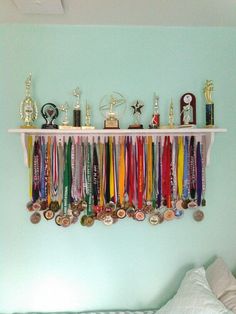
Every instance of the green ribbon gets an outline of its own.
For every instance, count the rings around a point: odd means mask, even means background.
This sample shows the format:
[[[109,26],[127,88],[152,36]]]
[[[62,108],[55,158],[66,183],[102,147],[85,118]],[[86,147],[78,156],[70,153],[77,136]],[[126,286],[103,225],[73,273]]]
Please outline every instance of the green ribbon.
[[[64,215],[67,214],[70,200],[71,181],[71,148],[72,142],[70,137],[67,144],[65,143],[64,145],[64,149],[66,154],[65,161],[64,173],[63,186],[63,213]]]

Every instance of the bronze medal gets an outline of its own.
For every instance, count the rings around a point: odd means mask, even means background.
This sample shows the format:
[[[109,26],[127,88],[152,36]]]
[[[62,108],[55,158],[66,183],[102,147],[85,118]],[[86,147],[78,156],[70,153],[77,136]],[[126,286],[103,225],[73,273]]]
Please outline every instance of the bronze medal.
[[[176,209],[180,210],[184,209],[183,208],[182,204],[183,206],[183,202],[180,198],[176,203],[175,206],[176,204]]]
[[[46,220],[50,220],[54,218],[55,213],[50,209],[49,209],[44,212],[44,216]]]
[[[182,207],[183,209],[187,209],[188,207],[188,205],[190,201],[187,199],[185,200],[183,200],[182,203]]]
[[[136,219],[138,221],[143,221],[144,220],[146,215],[145,214],[142,210],[137,210],[134,215],[134,219]]]
[[[40,203],[41,207],[41,211],[46,210],[48,207],[47,201],[45,200],[41,200]]]
[[[33,203],[32,207],[33,211],[39,211],[41,208],[41,206],[39,202],[37,201],[34,203]]]
[[[33,206],[33,202],[31,201],[29,201],[26,205],[26,206],[29,211],[33,211],[33,207],[31,206]]]
[[[171,209],[167,209],[164,213],[164,219],[168,221],[173,220],[175,218],[175,214],[173,210]]]
[[[55,221],[58,226],[61,226],[62,224],[62,217],[64,217],[60,214],[55,217]]]
[[[60,209],[60,206],[58,201],[51,201],[50,205],[49,206],[49,210],[51,210],[55,213],[56,212]]]
[[[197,210],[193,213],[193,217],[195,221],[199,222],[203,220],[204,219],[204,215],[203,211],[199,210]]]
[[[122,219],[126,217],[126,212],[124,208],[121,208],[117,210],[116,213],[117,217],[120,219]]]
[[[70,226],[71,222],[70,217],[68,215],[64,215],[61,220],[61,225],[66,228],[66,227]]]
[[[188,204],[188,208],[193,209],[197,208],[198,206],[196,202],[194,201],[190,201]]]
[[[77,210],[79,206],[79,203],[77,202],[72,202],[71,205],[72,212],[74,210]]]
[[[31,215],[30,219],[31,223],[36,224],[40,222],[41,218],[41,216],[39,212],[35,212]]]

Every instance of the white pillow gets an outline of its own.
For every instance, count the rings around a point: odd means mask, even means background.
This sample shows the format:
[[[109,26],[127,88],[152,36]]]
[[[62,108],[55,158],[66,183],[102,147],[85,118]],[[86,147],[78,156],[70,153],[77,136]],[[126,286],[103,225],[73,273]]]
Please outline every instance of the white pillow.
[[[191,270],[187,272],[176,294],[166,305],[156,312],[156,314],[208,314],[233,313],[226,308],[215,296],[211,290],[207,281],[204,268],[203,267]]]
[[[222,258],[219,257],[207,268],[206,273],[206,277],[212,290],[215,294],[216,296],[224,305],[235,313],[236,313],[236,280]]]

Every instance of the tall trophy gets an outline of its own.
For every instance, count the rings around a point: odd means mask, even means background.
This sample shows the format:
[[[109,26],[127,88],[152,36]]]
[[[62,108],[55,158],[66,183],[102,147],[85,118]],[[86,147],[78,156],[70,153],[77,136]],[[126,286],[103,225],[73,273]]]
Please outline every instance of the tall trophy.
[[[153,101],[153,114],[151,122],[149,125],[149,128],[152,129],[156,129],[160,127],[160,121],[159,104],[159,98],[154,92]]]
[[[27,79],[26,79],[25,83],[26,95],[23,101],[21,102],[20,107],[20,117],[24,122],[25,123],[21,126],[19,127],[24,128],[35,128],[35,127],[32,122],[36,120],[38,115],[38,111],[36,103],[32,98],[31,95],[32,77],[31,73]]]
[[[91,109],[90,105],[86,102],[86,110],[85,125],[81,127],[83,128],[81,129],[88,130],[95,129],[95,127],[91,125]]]
[[[173,128],[175,127],[174,122],[174,107],[172,98],[171,97],[171,101],[170,105],[168,118],[169,122],[168,126],[169,128]]]
[[[119,123],[118,116],[123,116],[125,112],[126,108],[126,100],[123,95],[117,92],[113,92],[112,94],[103,96],[103,97],[100,102],[99,107],[99,108],[101,112],[105,118],[104,125],[104,129],[119,129]]]
[[[192,127],[196,126],[196,97],[191,93],[186,93],[181,97],[180,102],[180,126],[183,127]]]
[[[131,107],[133,110],[134,124],[128,126],[130,127],[127,128],[132,129],[143,129],[143,126],[140,121],[141,119],[141,114],[142,114],[141,110],[144,106],[144,103],[142,101],[138,100],[131,105]]]
[[[64,113],[62,121],[62,125],[59,125],[59,129],[67,129],[72,127],[69,124],[68,114],[69,106],[67,102],[65,102],[65,103],[59,106],[59,110],[63,112]]]
[[[47,123],[43,124],[41,128],[44,129],[58,129],[58,125],[54,123],[54,120],[58,117],[59,111],[58,113],[58,109],[55,104],[51,103],[47,103],[41,107],[41,113],[46,122]]]
[[[214,127],[214,104],[212,98],[212,92],[214,87],[213,84],[212,80],[206,80],[205,86],[204,89],[204,94],[206,101],[206,127]]]
[[[76,127],[81,127],[81,116],[80,101],[80,97],[81,93],[79,87],[78,87],[73,91],[73,95],[76,97],[77,101],[76,99],[76,104],[73,111],[73,126]]]

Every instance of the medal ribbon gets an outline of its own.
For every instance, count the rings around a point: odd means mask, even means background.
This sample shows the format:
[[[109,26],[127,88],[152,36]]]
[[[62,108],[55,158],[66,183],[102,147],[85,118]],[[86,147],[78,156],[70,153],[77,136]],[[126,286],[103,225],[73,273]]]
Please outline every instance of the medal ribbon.
[[[59,177],[59,172],[58,155],[57,142],[56,137],[54,137],[52,149],[52,192],[53,192],[52,194],[54,201],[57,196],[58,191]]]
[[[110,199],[110,156],[109,147],[109,143],[108,140],[105,144],[105,149],[106,147],[105,154],[105,176],[106,180],[105,189],[105,195],[106,203],[109,203]]]
[[[152,137],[150,136],[148,136],[147,142],[148,140],[147,147],[147,193],[146,198],[147,196],[147,201],[150,201],[152,198],[152,183],[153,177],[152,179],[153,171],[153,167],[152,144]]]
[[[45,199],[46,198],[46,194],[45,177],[45,168],[46,150],[45,139],[43,136],[41,139],[41,157],[40,174],[40,197],[41,199]]]
[[[163,196],[165,199],[167,203],[167,208],[171,208],[171,176],[171,158],[170,137],[168,136],[166,136],[164,142],[164,146],[162,160],[162,166],[163,164],[162,171],[162,186]]]
[[[47,169],[47,176],[46,174],[47,180],[46,182],[47,186],[47,198],[48,206],[51,202],[51,138],[49,135],[47,145],[47,153],[46,164],[47,164],[45,168]]]
[[[99,173],[97,149],[95,142],[93,145],[93,199],[94,205],[98,205],[98,201],[99,185]]]
[[[99,143],[99,177],[100,181],[99,185],[100,193],[100,199],[99,204],[101,207],[104,206],[104,181],[105,177],[103,172],[105,167],[104,164],[104,144],[100,142]]]
[[[178,196],[180,200],[182,198],[183,190],[183,181],[184,163],[184,152],[183,143],[183,139],[180,135],[178,138],[178,163],[177,174],[178,192]]]
[[[138,172],[137,176],[138,186],[138,209],[142,209],[143,203],[143,140],[141,137],[137,137],[138,155]]]
[[[161,205],[162,197],[162,165],[161,161],[162,151],[161,138],[159,138],[158,145],[158,192],[157,203],[158,209]]]
[[[199,207],[201,205],[202,187],[202,164],[201,149],[201,145],[199,141],[197,144],[197,203]]]
[[[109,154],[110,172],[109,180],[110,190],[110,200],[114,202],[115,194],[115,189],[114,172],[114,164],[113,143],[113,139],[110,135],[109,140]]]
[[[87,160],[86,169],[87,187],[86,194],[87,210],[87,214],[88,216],[92,215],[92,185],[91,168],[91,145],[88,141],[87,146]]]
[[[189,187],[188,188],[189,182],[189,161],[188,163],[189,155],[189,139],[186,135],[185,137],[184,150],[184,184],[183,197],[185,200],[188,199]]]
[[[63,214],[65,215],[67,214],[70,200],[70,193],[71,175],[71,139],[70,137],[67,144],[65,143],[66,158],[64,171],[63,190]]]
[[[190,143],[190,194],[192,199],[195,199],[196,187],[196,171],[195,166],[196,168],[195,159],[195,140],[194,136],[191,136]]]
[[[177,180],[176,165],[177,161],[176,154],[176,137],[173,137],[172,144],[172,197],[175,202],[177,198]]]
[[[129,177],[128,186],[129,190],[128,191],[129,199],[129,203],[132,204],[133,204],[134,188],[134,177],[133,160],[133,151],[132,138],[130,138],[128,144],[128,169]]]
[[[124,137],[121,137],[120,140],[120,146],[119,163],[119,172],[118,187],[118,191],[120,203],[123,204],[124,199],[125,183],[125,156],[124,141]]]
[[[40,162],[39,147],[39,143],[37,139],[34,143],[33,156],[33,187],[32,192],[33,202],[35,202],[37,201],[39,197],[40,179]]]
[[[33,174],[33,141],[32,136],[28,136],[27,139],[27,151],[28,159],[29,177],[29,199],[32,200],[32,190],[33,182],[32,184]]]

